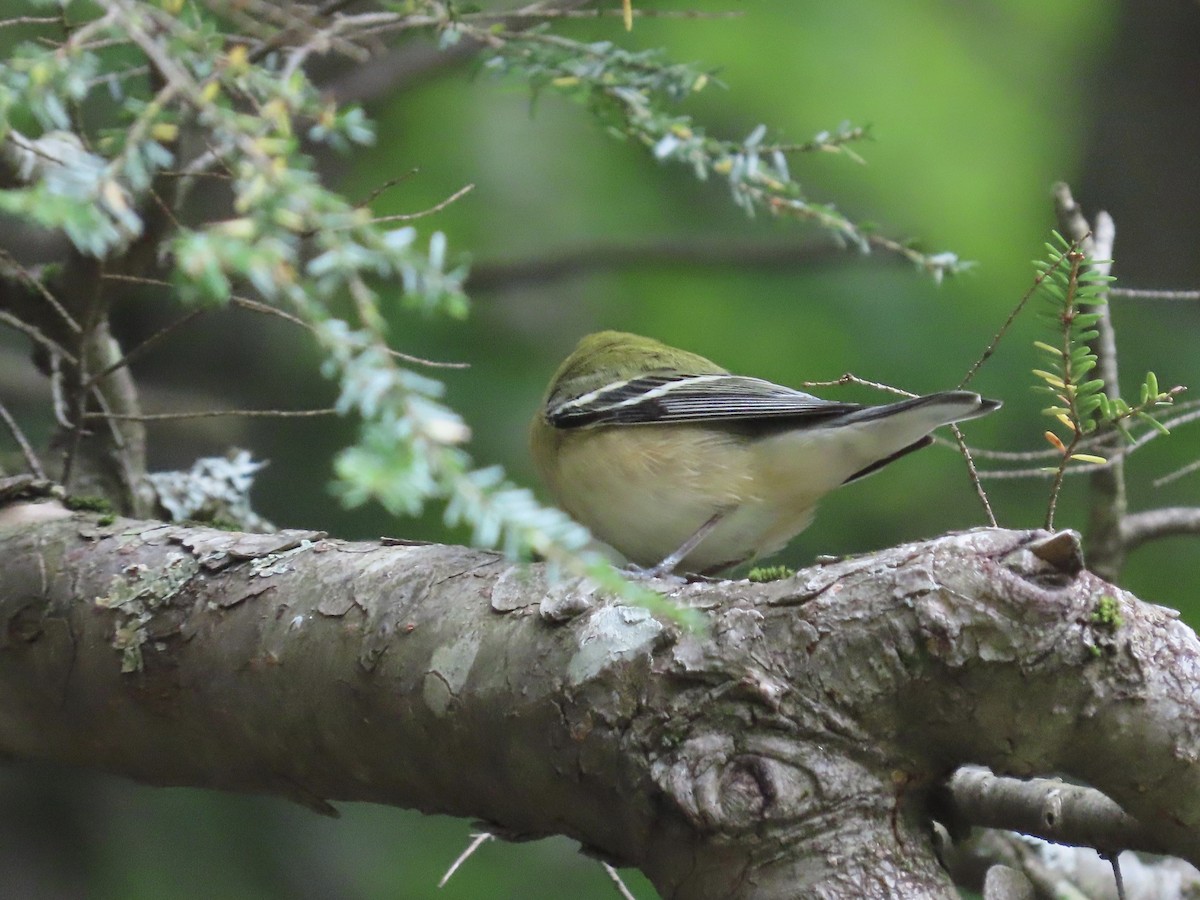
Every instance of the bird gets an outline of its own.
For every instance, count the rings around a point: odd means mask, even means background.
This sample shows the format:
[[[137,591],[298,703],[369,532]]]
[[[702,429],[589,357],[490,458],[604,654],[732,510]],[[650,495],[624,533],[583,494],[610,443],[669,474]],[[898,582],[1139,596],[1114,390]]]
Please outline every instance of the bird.
[[[554,374],[530,427],[530,450],[535,469],[559,507],[639,570],[650,575],[710,575],[777,552],[810,523],[822,496],[930,443],[935,428],[989,414],[1002,404],[966,390],[950,390],[876,406],[830,401],[762,379],[733,374],[704,357],[640,335],[603,330],[583,337]]]

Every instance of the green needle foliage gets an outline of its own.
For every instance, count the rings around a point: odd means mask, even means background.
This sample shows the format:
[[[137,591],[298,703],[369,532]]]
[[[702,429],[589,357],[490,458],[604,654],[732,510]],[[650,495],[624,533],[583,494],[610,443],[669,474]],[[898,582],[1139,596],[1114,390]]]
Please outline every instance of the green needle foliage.
[[[1042,413],[1057,420],[1069,432],[1065,441],[1053,431],[1046,431],[1046,439],[1061,455],[1051,493],[1046,528],[1052,528],[1055,506],[1065,470],[1073,462],[1098,465],[1108,464],[1105,457],[1077,451],[1081,443],[1105,429],[1117,429],[1127,440],[1132,440],[1126,424],[1135,417],[1166,434],[1167,430],[1149,411],[1155,407],[1170,405],[1181,388],[1160,392],[1155,374],[1149,371],[1140,387],[1140,402],[1132,405],[1119,396],[1116,385],[1108,385],[1103,378],[1090,377],[1099,364],[1095,349],[1105,314],[1106,294],[1115,277],[1096,271],[1097,264],[1106,265],[1112,261],[1089,259],[1077,243],[1071,243],[1054,231],[1044,260],[1034,261],[1038,272],[1038,290],[1044,301],[1041,315],[1057,333],[1055,342],[1035,341],[1035,347],[1048,359],[1048,368],[1032,370],[1039,381],[1034,390],[1052,396],[1052,402]]]
[[[614,136],[644,144],[659,161],[685,164],[703,181],[714,175],[726,180],[734,202],[751,216],[758,210],[815,224],[844,244],[866,252],[876,249],[901,255],[937,279],[964,271],[970,265],[949,252],[927,254],[848,218],[831,205],[808,200],[789,170],[787,155],[816,152],[839,153],[861,163],[849,145],[868,136],[865,128],[843,125],[834,133],[823,131],[804,144],[765,144],[768,128],[761,124],[740,142],[711,136],[689,116],[678,111],[677,104],[712,83],[711,74],[693,66],[670,63],[661,51],[629,52],[609,42],[585,43],[550,33],[545,25],[521,31],[475,26],[462,17],[443,32],[455,41],[465,33],[493,47],[484,68],[526,79],[535,93],[553,89],[586,105]]]

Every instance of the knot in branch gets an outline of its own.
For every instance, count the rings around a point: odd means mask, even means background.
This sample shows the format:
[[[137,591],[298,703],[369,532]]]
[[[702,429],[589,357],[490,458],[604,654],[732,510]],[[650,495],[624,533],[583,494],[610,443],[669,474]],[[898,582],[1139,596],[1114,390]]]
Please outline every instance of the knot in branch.
[[[735,837],[760,831],[764,823],[795,819],[815,795],[812,778],[805,770],[780,758],[771,751],[784,751],[783,747],[772,747],[761,738],[751,741],[755,746],[740,749],[728,734],[697,735],[680,745],[671,757],[655,767],[654,776],[659,785],[700,832]]]

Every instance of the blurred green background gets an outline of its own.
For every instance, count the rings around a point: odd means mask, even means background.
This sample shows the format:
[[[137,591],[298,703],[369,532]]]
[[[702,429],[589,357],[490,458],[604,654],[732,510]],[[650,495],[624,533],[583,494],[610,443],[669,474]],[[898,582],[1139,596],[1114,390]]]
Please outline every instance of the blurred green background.
[[[1117,221],[1116,272],[1128,287],[1200,287],[1200,4],[1183,0],[1010,0],[1006,2],[763,0],[747,3],[637,3],[637,8],[736,11],[736,18],[639,19],[631,35],[614,19],[569,25],[566,32],[635,47],[666,47],[673,58],[715,68],[718,80],[684,107],[713,134],[739,139],[764,122],[772,139],[801,142],[844,121],[871,127],[872,141],[855,146],[868,165],[830,154],[793,159],[792,170],[814,200],[832,201],[853,218],[979,263],[974,272],[939,285],[895,259],[822,250],[771,264],[717,249],[830,247],[827,237],[791,222],[745,217],[720,183],[704,183],[607,134],[581,109],[547,92],[533,105],[526,88],[458,65],[366,98],[381,135],[375,147],[325,163],[350,197],[364,197],[385,180],[417,170],[372,204],[378,214],[411,213],[430,207],[470,182],[475,190],[418,227],[446,231],[452,249],[470,256],[481,278],[468,322],[424,320],[394,310],[393,346],[426,358],[470,362],[470,369],[435,372],[473,429],[472,452],[479,464],[502,463],[516,480],[533,485],[524,432],[550,373],[581,335],[604,327],[638,331],[708,356],[733,370],[795,385],[848,372],[923,393],[955,386],[1032,282],[1032,266],[1053,223],[1049,185],[1066,179],[1089,214],[1107,208]],[[520,845],[488,844],[439,892],[436,881],[469,840],[471,823],[367,805],[342,805],[343,819],[331,821],[279,800],[147,788],[91,775],[15,767],[0,772],[0,895],[9,896],[171,897],[544,898],[616,896],[604,872],[563,839]],[[320,528],[347,539],[390,535],[462,542],[441,526],[439,509],[418,521],[396,521],[374,508],[343,510],[328,489],[331,456],[354,438],[353,425],[330,420],[263,423],[207,420],[201,425],[151,425],[153,467],[174,469],[237,444],[270,461],[255,490],[259,511],[282,526]],[[141,360],[147,409],[327,406],[334,389],[314,373],[318,358],[305,334],[280,323],[231,311],[210,317]],[[828,499],[814,524],[779,559],[801,565],[818,554],[853,553],[984,522],[959,460],[946,448],[932,448]],[[1153,367],[1163,385],[1199,383],[1200,304],[1120,300],[1113,310],[1127,387]],[[1037,324],[1026,314],[973,384],[1006,404],[1002,412],[966,427],[972,445],[1005,450],[1042,449],[1045,426],[1031,387]],[[1178,538],[1140,550],[1129,562],[1125,584],[1147,600],[1178,607],[1196,624],[1192,543]],[[1200,476],[1155,489],[1150,482],[1196,457],[1196,432],[1183,428],[1173,440],[1153,442],[1128,465],[1133,508],[1200,503]],[[635,264],[578,267],[559,277],[506,280],[502,263],[541,261],[584,249],[664,244],[701,251],[684,264],[644,256]],[[1044,480],[988,483],[1001,525],[1039,526],[1049,486]],[[1,360],[4,402],[28,420],[44,415],[46,386],[27,369],[15,340]],[[174,315],[133,294],[118,314],[121,333],[133,339]],[[1069,482],[1058,525],[1084,528],[1083,479]],[[860,391],[824,389],[825,397],[876,400]],[[638,898],[655,894],[635,873],[627,873]]]

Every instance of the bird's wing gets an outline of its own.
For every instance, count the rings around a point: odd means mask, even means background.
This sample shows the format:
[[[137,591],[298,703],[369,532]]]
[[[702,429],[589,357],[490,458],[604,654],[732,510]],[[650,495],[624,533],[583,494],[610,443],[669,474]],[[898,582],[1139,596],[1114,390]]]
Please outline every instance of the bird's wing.
[[[674,422],[729,421],[790,418],[815,421],[859,410],[861,405],[826,401],[803,392],[760,379],[726,374],[651,373],[631,379],[614,382],[576,396],[552,400],[546,412],[546,421],[554,427],[565,429],[604,424],[644,424]]]

